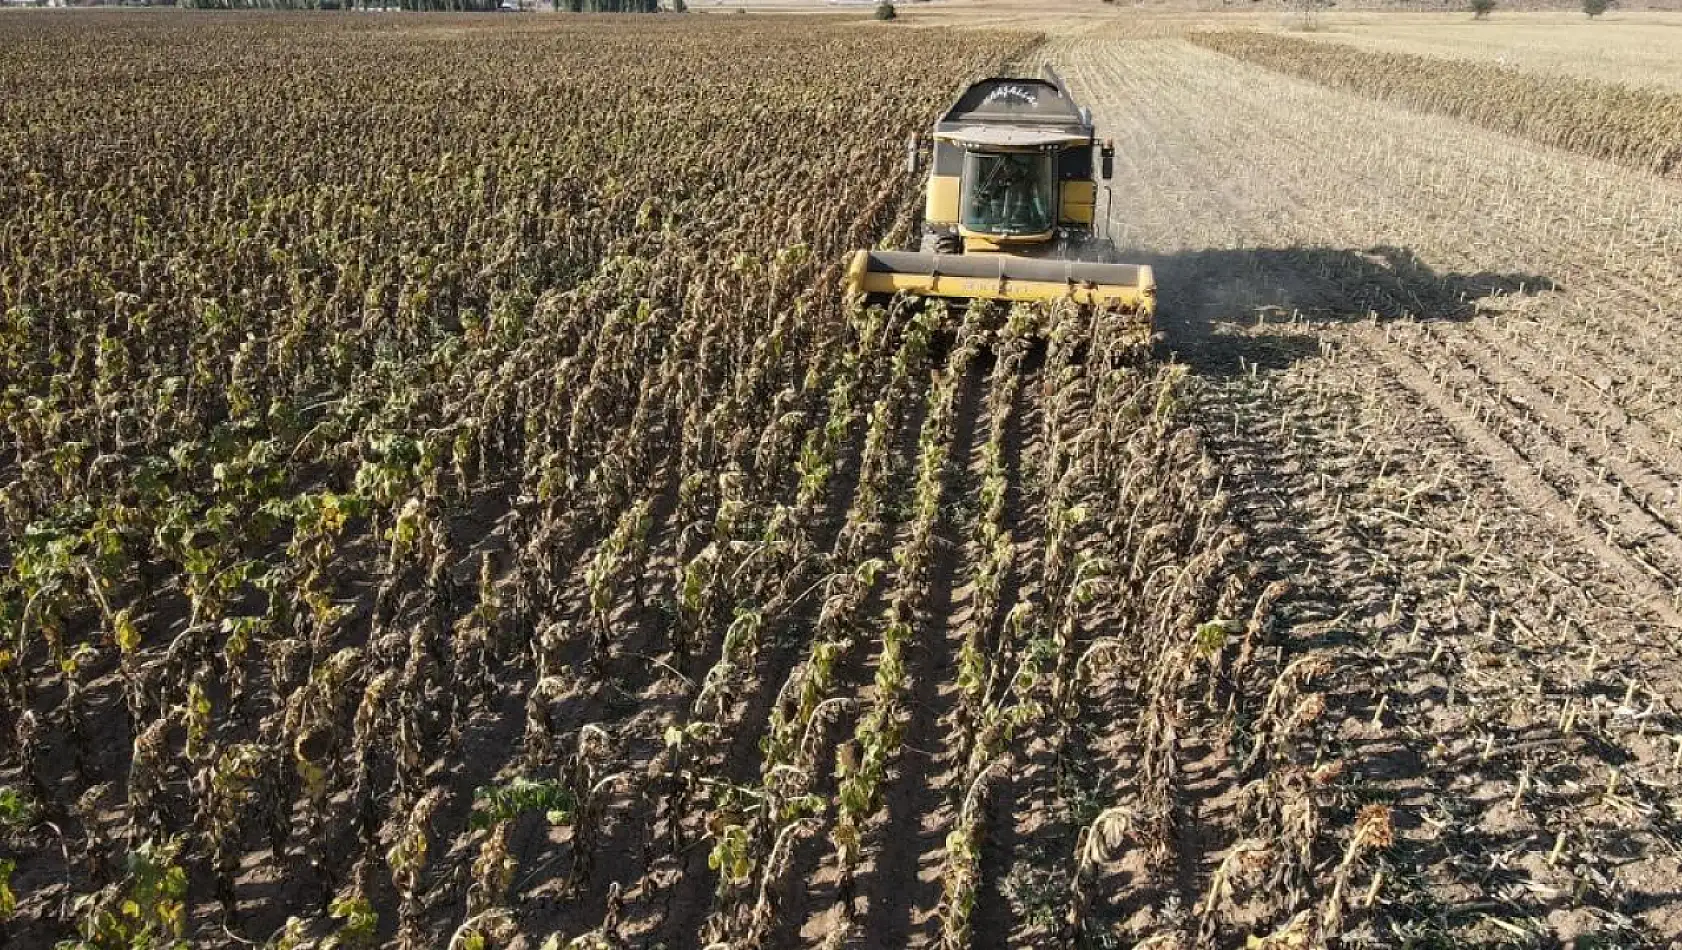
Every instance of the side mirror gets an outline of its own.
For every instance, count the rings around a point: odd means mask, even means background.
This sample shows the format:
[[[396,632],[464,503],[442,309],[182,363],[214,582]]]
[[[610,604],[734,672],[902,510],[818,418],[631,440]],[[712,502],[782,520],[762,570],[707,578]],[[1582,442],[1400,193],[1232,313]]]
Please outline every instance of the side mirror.
[[[914,135],[908,138],[906,145],[906,167],[909,174],[916,174],[920,164],[920,154],[918,137]]]
[[[1114,158],[1115,152],[1113,141],[1106,139],[1100,150],[1101,166],[1101,177],[1107,181],[1112,178],[1114,169]]]

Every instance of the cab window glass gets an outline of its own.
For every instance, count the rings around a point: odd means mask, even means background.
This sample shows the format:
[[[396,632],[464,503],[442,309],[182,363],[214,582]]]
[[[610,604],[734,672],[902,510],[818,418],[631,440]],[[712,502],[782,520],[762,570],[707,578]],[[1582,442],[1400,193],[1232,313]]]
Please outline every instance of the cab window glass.
[[[1053,229],[1054,181],[1050,154],[1044,153],[970,153],[966,154],[965,184],[962,223],[969,230],[993,234],[1027,234],[1042,233]]]

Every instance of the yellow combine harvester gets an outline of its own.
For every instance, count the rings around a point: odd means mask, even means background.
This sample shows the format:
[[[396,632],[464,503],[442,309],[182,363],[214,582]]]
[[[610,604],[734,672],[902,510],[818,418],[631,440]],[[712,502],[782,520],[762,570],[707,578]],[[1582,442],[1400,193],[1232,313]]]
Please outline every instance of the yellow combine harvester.
[[[1043,79],[991,78],[971,84],[934,126],[932,166],[927,188],[922,251],[858,251],[850,261],[845,282],[849,293],[871,295],[904,294],[955,300],[1048,301],[1067,299],[1083,305],[1109,306],[1138,315],[1148,333],[1154,314],[1156,288],[1150,266],[1116,263],[1113,245],[1098,233],[1096,159],[1105,182],[1112,175],[1113,145],[1098,143],[1089,111],[1076,105],[1054,73],[1047,69]],[[915,138],[909,145],[908,160],[915,171],[921,151]]]

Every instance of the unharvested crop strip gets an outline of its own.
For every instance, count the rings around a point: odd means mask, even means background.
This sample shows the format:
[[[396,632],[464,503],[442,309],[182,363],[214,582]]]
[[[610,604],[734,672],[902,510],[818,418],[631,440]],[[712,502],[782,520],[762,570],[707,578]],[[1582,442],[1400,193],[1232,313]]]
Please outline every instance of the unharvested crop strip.
[[[845,30],[827,37],[840,81],[804,73],[769,20],[750,33],[573,23],[446,38],[397,24],[286,23],[255,17],[229,32],[202,21],[6,24],[0,71],[13,91],[0,132],[9,226],[0,227],[0,359],[12,388],[1,398],[0,619],[27,621],[0,651],[1,794],[71,824],[86,868],[58,868],[33,823],[0,835],[0,868],[21,870],[6,936],[31,944],[82,936],[110,944],[126,903],[156,935],[210,946],[263,939],[297,912],[283,939],[421,947],[525,937],[692,938],[709,906],[707,856],[740,843],[756,727],[720,734],[764,704],[802,643],[762,646],[798,626],[796,583],[828,545],[829,468],[850,455],[850,402],[875,395],[874,353],[860,342],[839,404],[825,400],[850,337],[834,263],[859,242],[902,237],[915,211],[897,144],[945,94],[947,81],[1015,48],[1016,40],[889,50]],[[49,60],[66,83],[120,91],[92,110],[67,106],[40,66]],[[746,855],[771,868],[796,835],[769,823]],[[250,69],[293,75],[292,96],[268,97],[240,81]],[[801,428],[827,409],[841,421],[808,456]],[[717,928],[739,934],[735,881],[725,880]],[[61,915],[35,882],[51,879],[87,911]],[[182,885],[135,896],[126,866]],[[162,94],[154,77],[186,69],[197,94]],[[518,898],[539,893],[565,898],[540,909]]]

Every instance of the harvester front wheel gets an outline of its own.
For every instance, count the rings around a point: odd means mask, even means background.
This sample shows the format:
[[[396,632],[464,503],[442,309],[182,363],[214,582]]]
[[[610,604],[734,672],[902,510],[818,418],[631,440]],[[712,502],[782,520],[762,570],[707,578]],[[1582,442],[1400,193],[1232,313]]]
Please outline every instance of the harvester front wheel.
[[[921,245],[921,251],[925,253],[934,253],[948,255],[963,254],[963,241],[959,235],[949,232],[932,232],[925,232]]]

